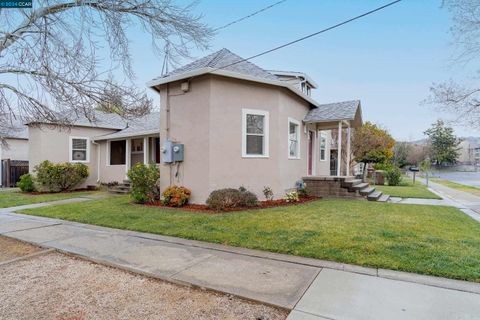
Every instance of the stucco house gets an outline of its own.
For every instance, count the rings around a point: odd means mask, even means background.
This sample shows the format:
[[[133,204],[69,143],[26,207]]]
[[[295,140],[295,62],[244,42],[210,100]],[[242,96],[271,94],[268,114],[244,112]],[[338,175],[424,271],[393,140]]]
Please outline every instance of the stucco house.
[[[28,122],[29,146],[29,164],[31,173],[36,165],[45,160],[49,160],[53,162],[74,162],[85,163],[89,168],[89,177],[81,187],[100,183],[121,182],[125,179],[128,169],[137,162],[150,163],[159,163],[159,112],[153,112],[143,117],[128,122],[116,114],[105,113],[100,111],[95,111],[92,121],[82,116],[69,116],[72,124],[69,128],[62,128],[51,123],[33,122]]]
[[[28,172],[28,161],[29,157],[28,140],[28,127],[24,125],[20,117],[12,115],[9,124],[6,128],[3,128],[5,132],[1,135],[4,137],[4,141],[0,145],[0,158],[1,162],[0,167],[0,187],[14,187],[20,175]]]
[[[186,186],[192,190],[192,203],[204,203],[211,191],[219,188],[244,186],[261,197],[264,186],[271,187],[276,198],[282,198],[286,191],[292,189],[297,181],[307,176],[330,176],[330,130],[334,128],[350,132],[350,128],[356,127],[362,124],[361,106],[358,100],[338,103],[320,104],[311,97],[311,92],[317,86],[307,75],[298,72],[278,71],[267,71],[227,50],[223,49],[150,81],[147,85],[160,94],[160,140],[182,144],[184,157],[182,162],[160,162],[161,188],[174,184]],[[342,161],[338,159],[336,176],[350,176],[349,168],[341,165]],[[350,147],[350,135],[347,134],[347,148]],[[338,154],[342,154],[340,140]]]
[[[263,189],[266,185],[272,189],[276,198],[282,198],[286,191],[295,187],[297,181],[311,177],[317,178],[308,185],[314,186],[321,181],[326,184],[323,189],[315,187],[315,193],[325,189],[328,194],[341,195],[335,188],[345,187],[345,180],[349,180],[346,193],[369,187],[350,177],[350,168],[343,163],[349,163],[350,129],[362,125],[361,105],[359,100],[335,103],[320,104],[310,96],[318,86],[307,74],[290,71],[267,71],[227,50],[223,49],[150,81],[147,85],[160,95],[160,111],[129,122],[114,114],[95,112],[95,121],[91,122],[84,118],[74,118],[72,128],[63,129],[48,123],[29,122],[29,161],[30,169],[43,160],[81,162],[89,165],[90,175],[85,185],[125,180],[128,169],[137,162],[158,164],[160,171],[160,183],[162,189],[170,185],[182,185],[192,190],[191,203],[204,203],[212,191],[221,188],[242,186],[254,192],[261,198]],[[339,155],[346,154],[345,159],[331,157],[331,129],[345,131],[346,142],[339,139],[335,153]],[[358,185],[358,189],[352,190],[353,185]],[[342,153],[342,146],[348,150]]]

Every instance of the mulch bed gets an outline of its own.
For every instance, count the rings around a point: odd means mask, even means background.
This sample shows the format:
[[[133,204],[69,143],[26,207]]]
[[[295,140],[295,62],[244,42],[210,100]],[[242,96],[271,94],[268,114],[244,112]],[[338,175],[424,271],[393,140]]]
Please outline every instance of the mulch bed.
[[[311,202],[317,200],[321,199],[320,197],[310,196],[306,196],[300,198],[298,202],[287,202],[283,200],[275,200],[259,201],[259,205],[255,207],[245,207],[229,208],[225,210],[213,210],[208,208],[207,205],[199,204],[188,204],[182,207],[173,207],[165,206],[161,201],[153,202],[155,203],[146,204],[147,206],[160,207],[168,209],[201,213],[217,214],[221,214],[231,212],[260,209],[279,207],[286,206],[292,206]]]

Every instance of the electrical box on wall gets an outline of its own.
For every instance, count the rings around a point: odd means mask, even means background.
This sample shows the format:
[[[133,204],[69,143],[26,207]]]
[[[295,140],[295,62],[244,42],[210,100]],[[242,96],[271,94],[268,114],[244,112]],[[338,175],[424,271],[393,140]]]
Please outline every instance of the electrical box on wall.
[[[175,162],[179,162],[184,161],[184,144],[173,144],[173,161]]]
[[[165,140],[161,149],[162,155],[162,162],[165,163],[172,163],[173,161],[173,142],[170,140]]]

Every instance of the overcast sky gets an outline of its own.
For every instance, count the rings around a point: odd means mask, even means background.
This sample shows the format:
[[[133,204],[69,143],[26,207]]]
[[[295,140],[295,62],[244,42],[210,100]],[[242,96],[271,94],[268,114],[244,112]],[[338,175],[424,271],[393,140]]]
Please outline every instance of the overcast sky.
[[[441,7],[441,0],[406,0],[372,15],[329,32],[258,58],[251,61],[264,69],[289,70],[307,72],[320,86],[311,94],[320,103],[357,99],[362,101],[364,120],[372,121],[386,127],[397,140],[414,140],[423,138],[423,131],[439,118],[449,118],[420,103],[429,96],[429,88],[433,82],[440,82],[452,78],[461,80],[466,75],[475,73],[452,64],[451,59],[454,50],[449,32],[450,22],[450,13]],[[288,0],[271,9],[221,31],[211,42],[211,49],[205,52],[193,51],[193,56],[198,58],[224,47],[243,57],[247,57],[347,19],[386,3],[388,1],[330,0]],[[204,16],[203,21],[213,27],[220,26],[275,2],[276,0],[251,0],[235,1],[201,0],[195,10]],[[149,80],[160,75],[163,58],[154,55],[149,48],[148,36],[135,31],[132,47],[138,84],[143,85]],[[456,133],[462,136],[480,135],[480,133],[467,128],[455,127]]]

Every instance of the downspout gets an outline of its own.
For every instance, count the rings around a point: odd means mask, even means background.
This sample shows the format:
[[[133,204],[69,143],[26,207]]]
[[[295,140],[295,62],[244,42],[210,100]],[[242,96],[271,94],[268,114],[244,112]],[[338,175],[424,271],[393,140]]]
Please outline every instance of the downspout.
[[[166,140],[169,140],[170,138],[170,100],[169,87],[169,83],[167,83],[166,86]],[[170,186],[173,185],[172,169],[172,165],[170,163],[169,168],[169,184]]]
[[[97,183],[100,183],[100,169],[101,151],[100,144],[92,140],[91,143],[97,146]]]

